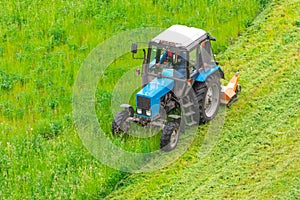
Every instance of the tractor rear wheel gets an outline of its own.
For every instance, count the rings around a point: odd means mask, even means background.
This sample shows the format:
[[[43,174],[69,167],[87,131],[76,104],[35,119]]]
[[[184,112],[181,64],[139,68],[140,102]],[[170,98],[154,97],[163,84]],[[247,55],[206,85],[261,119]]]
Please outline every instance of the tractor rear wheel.
[[[167,152],[173,150],[177,145],[179,138],[179,125],[175,122],[169,122],[164,126],[162,135],[160,141],[160,147],[162,150]]]
[[[126,132],[128,128],[128,125],[126,124],[126,120],[129,116],[129,114],[127,110],[122,110],[124,111],[121,111],[116,114],[114,119],[112,123],[112,131],[113,135],[118,135],[123,132]]]
[[[221,93],[221,87],[220,78],[217,73],[208,77],[205,83],[195,83],[194,89],[196,94],[199,106],[199,110],[200,114],[199,119],[199,124],[203,124],[213,119],[217,113],[219,109]]]

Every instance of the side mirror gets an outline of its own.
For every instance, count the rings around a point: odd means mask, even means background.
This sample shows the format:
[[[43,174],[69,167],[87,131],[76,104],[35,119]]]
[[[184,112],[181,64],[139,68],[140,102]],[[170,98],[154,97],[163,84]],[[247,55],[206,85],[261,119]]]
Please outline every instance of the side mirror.
[[[133,43],[131,48],[131,52],[134,54],[138,53],[137,52],[137,50],[138,46],[137,43]]]
[[[216,38],[212,36],[209,36],[209,39],[212,41],[216,41]]]
[[[131,50],[132,54],[132,58],[135,59],[143,59],[145,63],[146,61],[146,51],[147,50],[143,49],[144,56],[143,57],[135,58],[134,54],[136,54],[138,50],[138,44],[136,43],[132,43]]]

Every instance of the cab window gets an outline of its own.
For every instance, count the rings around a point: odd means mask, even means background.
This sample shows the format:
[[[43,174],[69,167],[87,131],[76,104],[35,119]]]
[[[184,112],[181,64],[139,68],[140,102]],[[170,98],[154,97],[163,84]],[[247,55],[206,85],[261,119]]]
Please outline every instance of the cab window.
[[[216,64],[214,60],[213,52],[212,52],[210,40],[207,39],[202,42],[201,41],[200,50],[199,63],[200,67],[215,66]]]

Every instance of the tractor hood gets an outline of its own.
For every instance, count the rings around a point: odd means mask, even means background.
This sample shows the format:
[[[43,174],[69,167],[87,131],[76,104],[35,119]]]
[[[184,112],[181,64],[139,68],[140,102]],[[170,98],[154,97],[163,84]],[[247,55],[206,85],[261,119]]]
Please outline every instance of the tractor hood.
[[[137,115],[142,115],[146,117],[152,117],[156,116],[159,112],[160,106],[160,101],[161,97],[162,97],[173,89],[174,85],[174,80],[166,78],[155,78],[150,82],[136,94],[136,106],[142,110],[143,110],[142,114],[137,113],[139,114]],[[151,114],[150,116],[145,114],[147,110],[151,110]]]
[[[173,89],[174,85],[174,80],[173,80],[166,78],[156,78],[150,82],[143,88],[137,93],[137,96],[141,96],[146,97],[151,99],[156,98],[160,98]]]

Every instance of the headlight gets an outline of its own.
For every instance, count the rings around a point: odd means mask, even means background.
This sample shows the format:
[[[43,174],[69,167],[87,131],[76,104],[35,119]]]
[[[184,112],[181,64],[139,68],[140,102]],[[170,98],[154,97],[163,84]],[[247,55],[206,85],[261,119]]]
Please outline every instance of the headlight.
[[[137,114],[142,114],[142,109],[138,108],[137,110]]]
[[[151,110],[146,110],[146,114],[147,116],[151,116]]]

